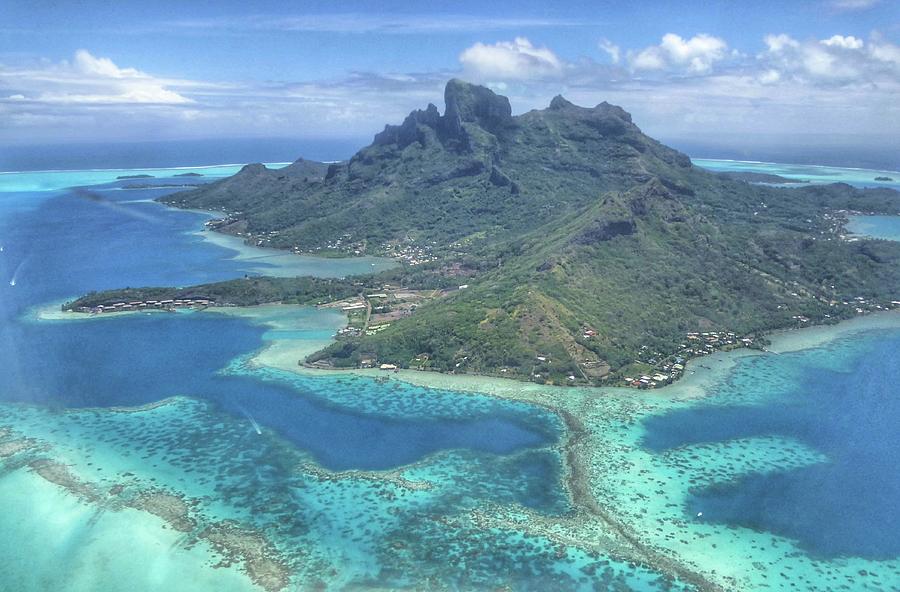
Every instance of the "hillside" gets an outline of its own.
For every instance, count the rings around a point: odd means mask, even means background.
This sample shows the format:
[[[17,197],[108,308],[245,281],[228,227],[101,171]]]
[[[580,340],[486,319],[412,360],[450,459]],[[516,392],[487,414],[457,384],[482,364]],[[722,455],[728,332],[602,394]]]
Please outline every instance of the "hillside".
[[[509,101],[487,89],[455,80],[446,85],[444,115],[433,105],[410,114],[400,126],[389,126],[349,161],[326,167],[303,161],[277,172],[250,164],[234,177],[164,198],[171,205],[217,209],[227,213],[224,229],[269,246],[317,253],[390,254],[406,261],[403,270],[364,280],[372,287],[386,282],[409,287],[467,285],[465,289],[447,291],[373,333],[344,339],[312,359],[340,366],[371,358],[399,365],[524,377],[539,380],[593,382],[651,370],[682,351],[687,332],[726,331],[742,337],[777,327],[829,320],[855,314],[861,300],[867,307],[888,306],[900,296],[900,245],[883,241],[844,241],[841,209],[891,213],[900,212],[900,194],[887,190],[859,190],[843,185],[778,188],[755,185],[695,168],[688,157],[644,135],[623,109],[606,103],[583,109],[557,96],[547,108],[512,117]]]

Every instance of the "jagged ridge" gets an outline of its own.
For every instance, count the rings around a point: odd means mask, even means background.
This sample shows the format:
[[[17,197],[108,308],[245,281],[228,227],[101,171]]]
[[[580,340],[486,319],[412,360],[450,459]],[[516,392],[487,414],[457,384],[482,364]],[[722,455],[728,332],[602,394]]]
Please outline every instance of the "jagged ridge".
[[[672,352],[687,331],[720,328],[746,333],[787,325],[797,314],[814,319],[845,314],[828,303],[860,295],[891,300],[900,285],[898,245],[843,242],[833,238],[838,226],[826,214],[840,207],[895,212],[900,206],[897,192],[811,187],[788,190],[754,186],[696,169],[685,155],[644,135],[624,109],[604,102],[592,108],[579,107],[559,96],[547,108],[513,116],[507,98],[455,79],[446,85],[444,115],[433,105],[411,113],[399,126],[388,126],[349,161],[330,166],[324,177],[304,178],[251,167],[230,179],[169,197],[169,202],[194,207],[216,207],[232,212],[239,227],[275,246],[315,252],[339,237],[355,251],[370,253],[413,252],[434,262],[407,268],[393,278],[411,285],[432,283],[439,275],[458,274],[469,287],[431,303],[377,335],[342,343],[316,357],[351,366],[365,355],[405,366],[427,358],[431,368],[559,379],[574,374],[580,382],[630,372],[648,352]]]

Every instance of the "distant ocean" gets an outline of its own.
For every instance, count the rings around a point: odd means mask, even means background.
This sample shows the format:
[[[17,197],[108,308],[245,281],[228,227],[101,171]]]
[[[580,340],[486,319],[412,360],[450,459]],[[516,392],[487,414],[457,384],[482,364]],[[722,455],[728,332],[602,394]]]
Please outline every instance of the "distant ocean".
[[[874,141],[864,138],[851,138],[846,145],[834,145],[830,139],[817,137],[805,138],[801,137],[794,142],[786,142],[783,138],[757,142],[748,144],[746,138],[730,138],[725,141],[686,139],[660,139],[665,143],[695,158],[778,163],[789,163],[803,165],[817,165],[835,167],[893,170],[900,170],[900,144],[894,137],[888,141]]]
[[[124,169],[261,162],[291,162],[299,157],[321,161],[344,160],[372,141],[370,136],[348,139],[290,139],[286,138],[159,141],[104,144],[100,143],[14,146],[4,147],[0,154],[0,171],[77,170],[100,168],[120,168]],[[709,142],[675,139],[668,144],[695,158],[760,162],[887,170],[900,170],[900,150],[876,148],[862,144],[851,149],[822,146],[793,147],[779,144],[749,149],[731,147]]]
[[[160,141],[106,144],[76,144],[9,146],[0,151],[0,171],[80,170],[102,168],[132,169],[154,167],[192,166],[260,162],[291,162],[299,157],[313,160],[326,161],[347,159],[363,146],[370,142],[372,138],[361,138],[357,140],[338,140],[270,138],[266,139],[232,139],[196,140],[165,142]]]

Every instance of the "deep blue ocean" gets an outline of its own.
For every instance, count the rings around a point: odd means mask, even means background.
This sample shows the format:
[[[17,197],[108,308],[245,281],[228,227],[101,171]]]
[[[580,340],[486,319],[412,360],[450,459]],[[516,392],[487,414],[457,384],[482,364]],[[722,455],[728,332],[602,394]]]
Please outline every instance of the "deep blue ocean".
[[[360,138],[356,140],[308,139],[281,139],[277,138],[251,139],[235,139],[131,142],[127,143],[82,143],[78,144],[9,146],[0,151],[0,171],[82,170],[104,168],[134,169],[152,167],[197,166],[214,164],[264,162],[291,162],[299,156],[314,160],[329,161],[347,159],[369,142],[371,138]]]

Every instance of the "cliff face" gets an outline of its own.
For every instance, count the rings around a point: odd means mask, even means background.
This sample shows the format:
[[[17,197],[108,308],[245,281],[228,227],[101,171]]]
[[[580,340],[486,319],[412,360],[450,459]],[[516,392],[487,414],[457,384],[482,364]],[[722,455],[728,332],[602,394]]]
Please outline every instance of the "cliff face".
[[[384,131],[376,135],[373,144],[377,146],[394,146],[402,150],[414,142],[425,145],[430,138],[437,138],[442,145],[448,148],[464,151],[472,149],[471,138],[467,128],[471,125],[493,134],[515,125],[511,112],[511,107],[507,98],[497,95],[485,87],[475,86],[456,80],[450,80],[445,89],[445,114],[441,116],[434,104],[429,104],[426,109],[413,111],[400,126],[386,125]]]
[[[249,165],[235,177],[167,198],[172,203],[240,212],[249,232],[280,231],[276,246],[312,249],[348,233],[369,251],[388,242],[410,237],[433,243],[453,242],[484,230],[482,243],[493,243],[565,215],[595,201],[603,191],[624,190],[659,176],[671,187],[684,187],[695,177],[709,175],[692,169],[689,158],[646,137],[622,108],[604,103],[592,108],[581,108],[558,96],[548,108],[513,117],[509,100],[483,87],[452,79],[445,87],[443,116],[433,104],[411,113],[400,125],[389,125],[349,161],[328,166],[302,160],[280,171],[266,171],[262,165]]]

